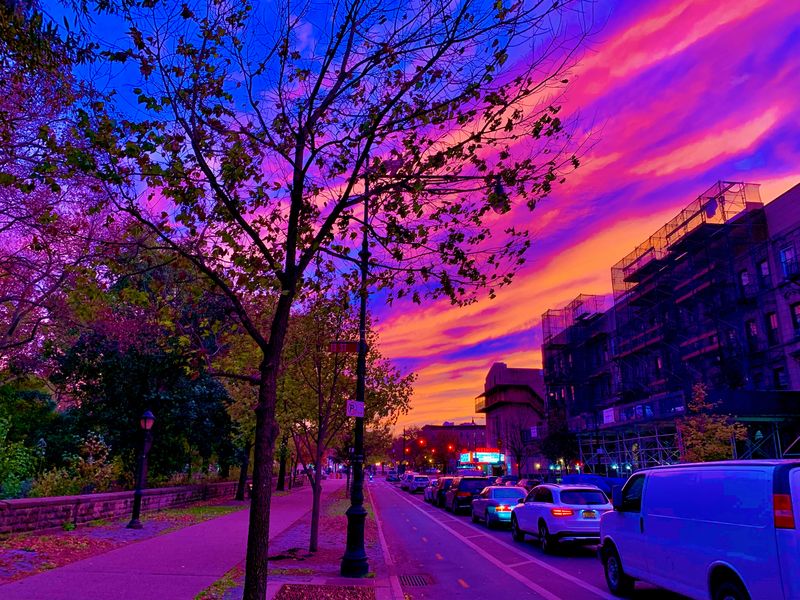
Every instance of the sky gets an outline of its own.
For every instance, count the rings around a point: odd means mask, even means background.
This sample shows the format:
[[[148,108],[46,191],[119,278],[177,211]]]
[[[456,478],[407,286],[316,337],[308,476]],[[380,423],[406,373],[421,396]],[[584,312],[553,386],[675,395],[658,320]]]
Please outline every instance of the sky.
[[[586,128],[589,123],[597,131],[579,169],[532,213],[521,208],[513,213],[517,219],[527,219],[535,239],[526,264],[511,287],[502,289],[495,299],[460,308],[441,302],[417,306],[406,303],[371,307],[379,322],[382,352],[418,375],[411,413],[400,418],[398,427],[448,421],[483,421],[474,411],[475,399],[483,390],[484,377],[493,362],[504,362],[511,367],[541,368],[541,315],[547,309],[561,307],[581,293],[607,295],[611,293],[610,267],[717,180],[759,182],[763,202],[768,202],[800,182],[800,2],[781,0],[625,0],[613,2],[599,0],[597,13],[608,16],[572,73],[562,113]]]

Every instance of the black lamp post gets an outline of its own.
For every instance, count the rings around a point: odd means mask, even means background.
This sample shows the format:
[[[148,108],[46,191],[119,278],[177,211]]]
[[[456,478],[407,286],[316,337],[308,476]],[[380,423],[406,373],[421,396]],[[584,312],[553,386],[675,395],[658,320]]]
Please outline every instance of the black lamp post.
[[[351,505],[346,512],[348,522],[347,533],[346,550],[341,562],[340,575],[347,577],[365,577],[369,569],[367,556],[364,546],[364,529],[367,512],[363,506],[364,421],[363,417],[355,417],[354,438],[354,452],[351,460],[353,475],[350,493]],[[367,352],[366,333],[366,321],[368,290],[367,285],[369,252],[368,237],[369,192],[366,188],[363,197],[364,227],[360,260],[360,282],[359,339],[357,361],[356,401],[363,404],[365,399],[366,356]]]
[[[368,561],[364,545],[364,531],[367,512],[363,507],[364,421],[363,417],[355,417],[353,456],[351,462],[353,469],[353,477],[350,492],[351,505],[346,512],[348,522],[346,548],[341,562],[340,575],[347,577],[365,577],[369,570]],[[363,195],[363,230],[362,247],[359,253],[360,261],[360,282],[359,337],[357,363],[356,399],[363,407],[365,400],[366,355],[368,350],[366,340],[366,322],[368,291],[369,246],[368,239],[369,207],[370,191],[367,178]],[[495,212],[502,213],[507,210],[508,199],[503,189],[500,179],[496,178],[493,183],[490,205]],[[402,161],[387,161],[391,171],[396,172],[402,165]],[[486,179],[477,175],[476,177],[458,177],[455,179],[473,180]],[[405,451],[405,430],[403,441]]]
[[[142,525],[139,519],[141,507],[142,491],[146,484],[147,470],[147,455],[152,445],[152,434],[151,430],[155,420],[154,416],[150,410],[146,410],[140,418],[140,426],[143,432],[143,440],[140,454],[138,458],[132,517],[126,528],[141,529]]]

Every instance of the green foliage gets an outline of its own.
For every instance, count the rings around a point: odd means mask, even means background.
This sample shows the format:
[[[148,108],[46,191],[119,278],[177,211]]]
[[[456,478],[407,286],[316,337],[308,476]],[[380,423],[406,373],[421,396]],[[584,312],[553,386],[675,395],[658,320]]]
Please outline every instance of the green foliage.
[[[81,482],[77,480],[73,473],[67,468],[55,468],[44,472],[35,479],[28,495],[31,497],[44,497],[74,495],[79,494],[81,489]]]
[[[576,436],[564,426],[549,432],[542,442],[541,447],[541,453],[552,462],[562,459],[568,463],[578,457],[578,445]]]
[[[0,417],[0,498],[13,498],[21,495],[24,482],[34,475],[38,460],[37,453],[20,442],[9,441],[9,433],[11,426],[11,420],[7,417]]]
[[[720,404],[709,402],[707,398],[708,394],[707,388],[702,382],[693,386],[692,398],[688,404],[688,415],[678,420],[677,425],[681,443],[681,462],[705,462],[731,459],[733,455],[733,444],[737,441],[742,441],[748,436],[744,425],[734,422],[730,416],[721,414],[714,414],[714,409]]]
[[[72,531],[76,529],[76,524],[70,521],[65,521],[62,525],[62,529],[67,532]]]

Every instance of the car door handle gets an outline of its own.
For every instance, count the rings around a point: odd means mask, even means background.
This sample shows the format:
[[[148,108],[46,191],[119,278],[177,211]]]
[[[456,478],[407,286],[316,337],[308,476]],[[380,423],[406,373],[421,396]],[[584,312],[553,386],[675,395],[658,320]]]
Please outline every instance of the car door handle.
[[[639,522],[640,532],[640,533],[644,533],[644,522],[643,517],[640,516]]]

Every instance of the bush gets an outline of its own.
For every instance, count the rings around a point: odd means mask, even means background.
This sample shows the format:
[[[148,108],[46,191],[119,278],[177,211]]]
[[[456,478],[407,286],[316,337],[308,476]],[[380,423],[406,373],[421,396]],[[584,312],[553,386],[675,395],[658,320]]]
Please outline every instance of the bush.
[[[75,495],[81,492],[82,485],[80,480],[66,468],[52,469],[43,473],[34,480],[29,495],[31,497],[44,497],[70,495]]]
[[[8,418],[0,417],[0,498],[14,498],[20,496],[28,481],[35,472],[38,458],[35,451],[25,446],[20,442],[9,441],[8,438],[11,422]]]

